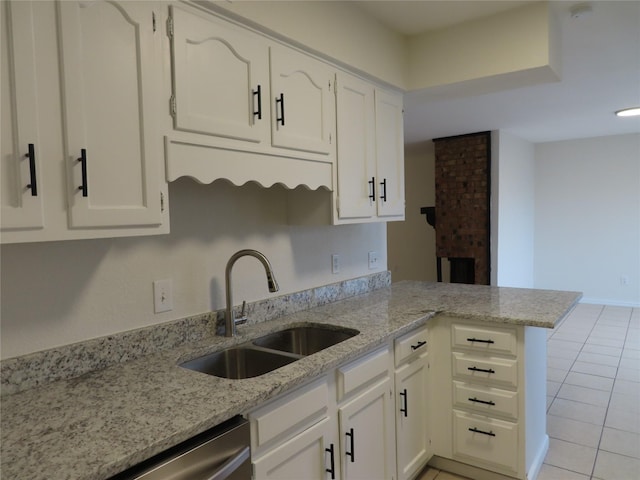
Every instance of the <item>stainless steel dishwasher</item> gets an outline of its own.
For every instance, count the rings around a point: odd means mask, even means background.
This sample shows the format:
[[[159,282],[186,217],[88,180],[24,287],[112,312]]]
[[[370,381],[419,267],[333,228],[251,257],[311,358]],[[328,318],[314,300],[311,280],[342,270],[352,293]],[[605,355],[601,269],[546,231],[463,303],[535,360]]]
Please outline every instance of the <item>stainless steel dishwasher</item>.
[[[250,445],[249,421],[237,416],[201,434],[151,458],[136,466],[111,478],[110,480],[251,480]]]

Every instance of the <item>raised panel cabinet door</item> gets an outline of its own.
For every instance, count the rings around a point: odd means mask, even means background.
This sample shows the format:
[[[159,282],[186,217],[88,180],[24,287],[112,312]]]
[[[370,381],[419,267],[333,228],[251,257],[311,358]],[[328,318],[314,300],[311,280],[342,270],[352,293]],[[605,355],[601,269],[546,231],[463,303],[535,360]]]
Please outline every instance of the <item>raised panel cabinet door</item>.
[[[405,213],[404,168],[403,106],[403,98],[401,94],[393,94],[376,89],[375,96],[376,142],[377,179],[380,192],[377,198],[378,202],[377,214],[381,217],[388,217],[392,216],[404,218]]]
[[[391,378],[388,378],[339,409],[339,425],[341,448],[342,479],[347,480],[359,479],[363,480],[380,479],[391,479],[395,474],[395,436],[393,407],[391,394],[392,390]]]
[[[376,175],[374,90],[373,86],[357,78],[343,74],[338,74],[336,87],[337,145],[337,173],[338,219],[370,218],[376,215],[376,201],[379,191]]]
[[[0,41],[1,76],[0,81],[1,136],[0,141],[0,197],[1,201],[0,224],[3,231],[9,230],[40,229],[44,227],[42,196],[43,189],[40,165],[42,153],[38,130],[38,97],[36,87],[37,75],[33,15],[33,10],[38,4],[34,2],[20,1],[5,1],[0,3],[1,36]]]
[[[63,112],[65,132],[65,159],[68,169],[69,213],[70,227],[102,227],[156,225],[161,223],[160,196],[160,168],[163,164],[162,139],[156,126],[162,71],[162,34],[155,21],[160,14],[153,11],[154,4],[145,2],[61,1],[58,4],[63,94]]]
[[[332,150],[332,137],[335,99],[333,90],[335,74],[329,67],[321,62],[297,52],[278,46],[270,47],[271,96],[272,122],[271,120],[272,146],[321,154],[329,156]]]
[[[331,442],[331,434],[330,419],[326,418],[279,446],[254,461],[254,480],[327,480],[339,478],[337,459],[337,445]]]
[[[172,44],[174,112],[174,129],[258,143],[268,141],[269,126],[268,49],[260,37],[224,21],[210,16],[206,18],[179,8],[171,7],[171,20],[173,27]]]
[[[430,456],[428,429],[427,370],[427,353],[398,369],[396,375],[396,427],[397,449],[398,480],[405,480],[410,478],[425,465]]]

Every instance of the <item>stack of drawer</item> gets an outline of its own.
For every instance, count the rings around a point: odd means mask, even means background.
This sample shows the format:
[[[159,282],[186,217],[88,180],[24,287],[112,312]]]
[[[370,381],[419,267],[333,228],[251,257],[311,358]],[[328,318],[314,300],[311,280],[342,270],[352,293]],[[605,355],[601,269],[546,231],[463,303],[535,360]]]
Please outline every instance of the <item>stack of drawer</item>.
[[[497,327],[453,322],[451,326],[453,390],[453,455],[460,461],[471,461],[479,466],[483,465],[488,469],[510,474],[518,472],[519,460],[518,434],[520,382],[519,378],[517,328]]]

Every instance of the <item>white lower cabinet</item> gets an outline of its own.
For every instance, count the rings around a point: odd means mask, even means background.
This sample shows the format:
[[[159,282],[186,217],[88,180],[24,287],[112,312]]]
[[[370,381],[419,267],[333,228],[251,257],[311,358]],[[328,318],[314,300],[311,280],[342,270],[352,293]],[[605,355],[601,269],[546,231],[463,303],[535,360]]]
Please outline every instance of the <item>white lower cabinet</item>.
[[[255,479],[315,479],[319,480],[352,479],[380,480],[395,479],[395,435],[393,407],[392,357],[389,346],[375,351],[336,370],[328,375],[281,397],[249,413],[248,417],[251,423],[252,459]]]
[[[426,339],[427,335],[425,326],[396,340],[395,345],[396,362],[395,379],[395,388],[396,406],[395,410],[396,424],[396,456],[398,480],[404,480],[412,478],[419,472],[428,461],[432,455],[428,424],[428,415],[430,407],[428,400],[428,373],[429,369]]]
[[[253,462],[254,468],[254,476],[256,480],[286,479],[309,480],[316,479],[335,478],[335,474],[331,476],[337,466],[335,462],[335,445],[332,441],[333,431],[329,417],[325,417],[320,421],[282,444],[271,449]]]
[[[339,408],[342,479],[385,479],[392,478],[395,472],[394,451],[394,433],[391,378],[386,379]]]

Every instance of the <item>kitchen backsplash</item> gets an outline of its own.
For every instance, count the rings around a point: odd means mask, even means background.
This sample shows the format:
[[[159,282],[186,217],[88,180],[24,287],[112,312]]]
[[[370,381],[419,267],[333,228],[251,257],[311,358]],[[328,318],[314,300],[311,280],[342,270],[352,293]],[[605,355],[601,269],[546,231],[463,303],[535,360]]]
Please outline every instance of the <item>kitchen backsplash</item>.
[[[76,377],[88,372],[105,368],[118,363],[130,361],[155,352],[176,347],[182,344],[200,340],[215,333],[222,334],[224,326],[223,316],[224,309],[160,324],[102,337],[9,359],[0,362],[0,396],[8,395],[56,381]],[[386,271],[266,299],[247,304],[248,324],[264,322],[285,315],[309,309],[389,286],[391,282],[391,273]]]

